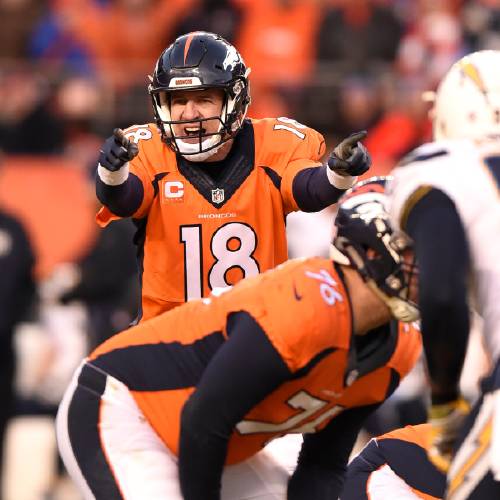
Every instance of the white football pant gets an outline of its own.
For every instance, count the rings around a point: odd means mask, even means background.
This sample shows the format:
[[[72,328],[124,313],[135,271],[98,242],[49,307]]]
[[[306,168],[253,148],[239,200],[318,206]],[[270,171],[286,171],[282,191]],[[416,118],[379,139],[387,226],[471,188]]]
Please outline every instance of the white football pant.
[[[59,407],[56,423],[56,429],[59,451],[69,474],[78,487],[85,499],[110,500],[122,498],[128,500],[182,500],[178,476],[177,459],[163,443],[145,418],[127,387],[115,378],[83,363],[76,371]],[[221,500],[285,500],[288,479],[295,464],[301,442],[301,436],[289,436],[277,441],[251,458],[239,464],[224,467]],[[86,372],[86,382],[89,378],[101,379],[95,385],[82,382],[82,369]],[[113,486],[108,490],[103,484]]]

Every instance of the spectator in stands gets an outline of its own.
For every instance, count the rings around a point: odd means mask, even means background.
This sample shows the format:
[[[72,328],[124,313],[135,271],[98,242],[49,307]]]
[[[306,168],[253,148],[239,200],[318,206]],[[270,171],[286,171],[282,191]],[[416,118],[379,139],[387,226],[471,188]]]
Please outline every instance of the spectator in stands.
[[[461,20],[464,32],[464,40],[467,46],[468,51],[474,51],[482,49],[492,49],[496,50],[500,49],[500,11],[497,0],[470,0],[465,2],[463,10],[461,14]]]
[[[87,330],[91,336],[88,340],[89,348],[93,348],[117,332],[128,327],[137,314],[139,292],[134,248],[132,244],[134,229],[130,221],[120,221],[99,232],[96,240],[87,253],[76,262],[60,264],[55,269],[50,282],[45,284],[50,287],[51,299],[61,304],[69,304],[76,301],[85,306],[88,320]]]
[[[73,46],[81,63],[96,71],[102,79],[122,91],[135,84],[143,83],[144,75],[150,72],[156,57],[163,47],[172,40],[174,27],[178,20],[188,12],[196,0],[178,0],[166,2],[161,0],[111,0],[105,3],[94,0],[53,0],[51,14],[55,24],[55,29],[47,31],[56,37],[47,37],[53,48],[49,44],[45,52],[48,56],[57,49],[70,58],[72,53],[67,52],[69,46]]]
[[[359,75],[354,75],[349,77],[344,78],[339,89],[338,103],[339,115],[334,125],[337,136],[342,136],[345,130],[351,127],[362,127],[359,129],[370,129],[378,118],[380,111],[380,90],[377,80]]]
[[[66,158],[86,170],[91,165],[95,162],[95,152],[101,144],[103,129],[107,130],[109,126],[106,110],[110,110],[110,101],[103,85],[95,79],[78,75],[72,75],[62,81],[56,90],[53,102],[53,108],[57,116],[62,122],[64,134],[64,144],[63,153]]]
[[[0,108],[0,149],[7,153],[20,154],[49,154],[61,152],[63,144],[63,132],[60,120],[55,116],[50,104],[50,91],[47,80],[40,75],[28,70],[21,69],[0,76],[0,97],[2,104]]]
[[[241,18],[241,12],[240,8],[237,4],[238,0],[202,0],[197,6],[184,16],[180,18],[175,28],[175,38],[185,33],[195,31],[205,31],[217,33],[231,43],[234,43],[240,28]]]
[[[270,102],[273,107],[281,106],[286,115],[296,107],[298,99],[305,85],[310,81],[316,57],[316,47],[315,43],[321,15],[320,3],[316,0],[273,0],[258,2],[250,0],[232,0],[233,5],[240,9],[242,14],[240,29],[236,42],[246,63],[252,70],[252,92],[256,99],[251,111],[252,117],[270,116],[267,108]]]
[[[390,65],[394,62],[403,31],[403,25],[396,16],[393,9],[387,6],[380,5],[372,0],[349,0],[326,10],[320,25],[319,34],[317,41],[318,51],[318,60],[322,65],[327,64],[343,70],[349,70],[353,72],[368,72],[374,66],[382,64]]]
[[[15,356],[13,346],[13,336],[15,327],[24,317],[33,300],[35,289],[33,275],[34,257],[28,236],[22,225],[15,217],[0,209],[0,333],[0,398],[1,402],[0,409],[0,488],[1,486],[1,478],[4,436],[7,422],[13,409],[14,393],[14,386]]]
[[[461,57],[465,50],[462,37],[462,29],[455,8],[455,2],[451,0],[428,0],[414,3],[414,21],[402,40],[397,54],[397,70],[399,74],[408,77],[415,77],[424,78],[428,89],[434,89],[437,84],[454,61]]]
[[[91,49],[88,42],[79,36],[74,27],[75,13],[79,10],[83,13],[84,8],[90,9],[95,0],[89,0],[83,4],[77,0],[71,2],[64,0],[51,0],[48,4],[47,9],[35,25],[29,41],[29,55],[32,60],[43,62],[45,66],[49,66],[55,71],[83,74],[96,74],[97,70]]]
[[[29,42],[33,28],[38,22],[44,11],[44,3],[37,0],[0,0],[0,58],[4,65],[7,61],[14,64],[27,57]]]
[[[371,152],[373,152],[374,164],[373,175],[387,175],[400,159],[414,148],[430,139],[431,135],[431,123],[428,117],[430,106],[423,98],[424,91],[428,90],[425,86],[425,80],[415,77],[410,78],[392,78],[384,88],[384,98],[380,104],[382,108],[380,116],[369,128],[370,134],[367,140]]]

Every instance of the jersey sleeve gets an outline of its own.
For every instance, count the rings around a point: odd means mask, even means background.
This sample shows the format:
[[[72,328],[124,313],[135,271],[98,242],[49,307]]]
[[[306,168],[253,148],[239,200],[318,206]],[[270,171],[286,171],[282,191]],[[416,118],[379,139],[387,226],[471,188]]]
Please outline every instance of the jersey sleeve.
[[[422,424],[415,426],[407,426],[393,431],[376,438],[378,447],[394,474],[412,489],[419,498],[431,499],[442,498],[446,487],[446,477],[444,473],[436,468],[429,459],[427,453],[431,446],[431,424]]]
[[[420,499],[432,500],[442,498],[446,482],[445,476],[436,469],[429,461],[425,451],[429,445],[429,424],[414,426],[408,426],[395,430],[371,440],[351,462],[348,468],[343,493],[342,500],[366,499],[383,500],[387,498]]]
[[[158,167],[162,168],[165,163],[165,155],[168,159],[169,153],[162,144],[159,134],[152,124],[136,125],[128,128],[124,132],[126,137],[135,142],[139,148],[139,153],[134,159],[129,162],[129,170],[130,174],[126,182],[131,182],[133,175],[139,181],[142,186],[142,190],[140,203],[138,207],[134,212],[129,215],[133,218],[143,218],[147,216],[150,207],[155,195],[155,180],[158,173]],[[96,219],[99,225],[103,226],[107,225],[110,221],[122,218],[111,211],[108,207],[104,206],[98,213]],[[115,186],[119,189],[122,186]]]
[[[322,135],[312,129],[307,129],[307,133],[305,139],[301,142],[297,144],[288,164],[285,169],[282,179],[281,192],[284,203],[285,209],[287,213],[298,210],[299,208],[293,194],[293,183],[295,178],[298,173],[307,168],[322,166],[321,159],[325,152],[325,142]]]
[[[460,377],[467,347],[470,323],[468,301],[468,285],[470,277],[471,260],[468,240],[462,220],[453,201],[441,191],[434,189],[415,205],[408,219],[407,232],[414,242],[414,250],[419,268],[419,299],[421,323],[428,370],[432,383],[431,399],[435,403],[441,403],[458,398]],[[453,350],[448,349],[452,343]],[[434,237],[439,234],[439,238]]]
[[[417,425],[408,425],[404,427],[396,429],[387,433],[377,437],[377,440],[390,439],[396,439],[416,444],[421,447],[427,449],[430,445],[430,434],[431,428],[430,424],[421,424]]]
[[[330,261],[326,259],[310,259],[306,261],[289,262],[283,268],[282,273],[274,273],[272,279],[258,290],[266,299],[257,320],[291,371],[295,372],[305,366],[314,358],[332,348],[348,348],[351,330],[350,309],[346,292]]]
[[[272,169],[281,178],[280,189],[286,214],[299,209],[293,195],[293,182],[296,175],[301,171],[307,168],[322,166],[321,160],[325,152],[325,141],[322,135],[315,130],[288,118],[283,118],[261,120],[253,126],[256,131],[257,164],[264,165]]]
[[[343,494],[340,498],[344,500],[385,500],[389,498],[397,498],[401,500],[437,500],[437,497],[432,497],[427,495],[423,496],[417,493],[386,464],[382,465],[378,469],[371,471],[363,467],[364,464],[360,461],[356,460],[349,468]]]
[[[142,202],[139,208],[133,215],[134,218],[142,218],[146,216],[154,196],[153,178],[152,178],[145,164],[145,160],[144,155],[139,154],[135,159],[130,162],[130,172],[136,175],[140,180],[143,186],[144,194]]]

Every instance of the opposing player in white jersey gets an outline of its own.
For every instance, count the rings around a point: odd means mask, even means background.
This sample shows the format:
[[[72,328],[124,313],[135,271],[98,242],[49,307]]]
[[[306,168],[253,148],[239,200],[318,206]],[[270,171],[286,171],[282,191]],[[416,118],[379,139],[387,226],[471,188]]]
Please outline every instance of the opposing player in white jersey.
[[[387,189],[389,196],[389,210],[395,226],[413,238],[419,269],[419,295],[424,345],[430,377],[432,402],[428,417],[434,428],[434,443],[429,456],[440,468],[448,470],[447,498],[459,499],[500,498],[500,173],[500,51],[479,51],[463,58],[454,64],[438,86],[433,112],[434,142],[419,147],[403,160],[394,171],[394,179]],[[491,354],[494,368],[491,375],[483,384],[481,397],[467,417],[467,404],[459,394],[458,383],[464,359],[469,331],[469,307],[475,307],[484,320],[484,335],[487,348]]]

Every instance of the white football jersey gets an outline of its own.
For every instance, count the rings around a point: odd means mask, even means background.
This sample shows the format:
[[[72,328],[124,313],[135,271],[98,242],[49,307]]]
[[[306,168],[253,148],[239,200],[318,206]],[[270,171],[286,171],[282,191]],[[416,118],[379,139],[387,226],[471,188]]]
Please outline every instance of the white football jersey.
[[[471,304],[484,319],[484,333],[488,349],[494,360],[498,359],[500,352],[500,141],[485,141],[453,140],[426,144],[418,148],[405,159],[393,172],[394,178],[387,186],[388,198],[388,210],[395,228],[404,230],[408,216],[415,204],[432,188],[440,189],[454,202],[464,227],[471,257],[471,269],[472,273],[470,284]]]

